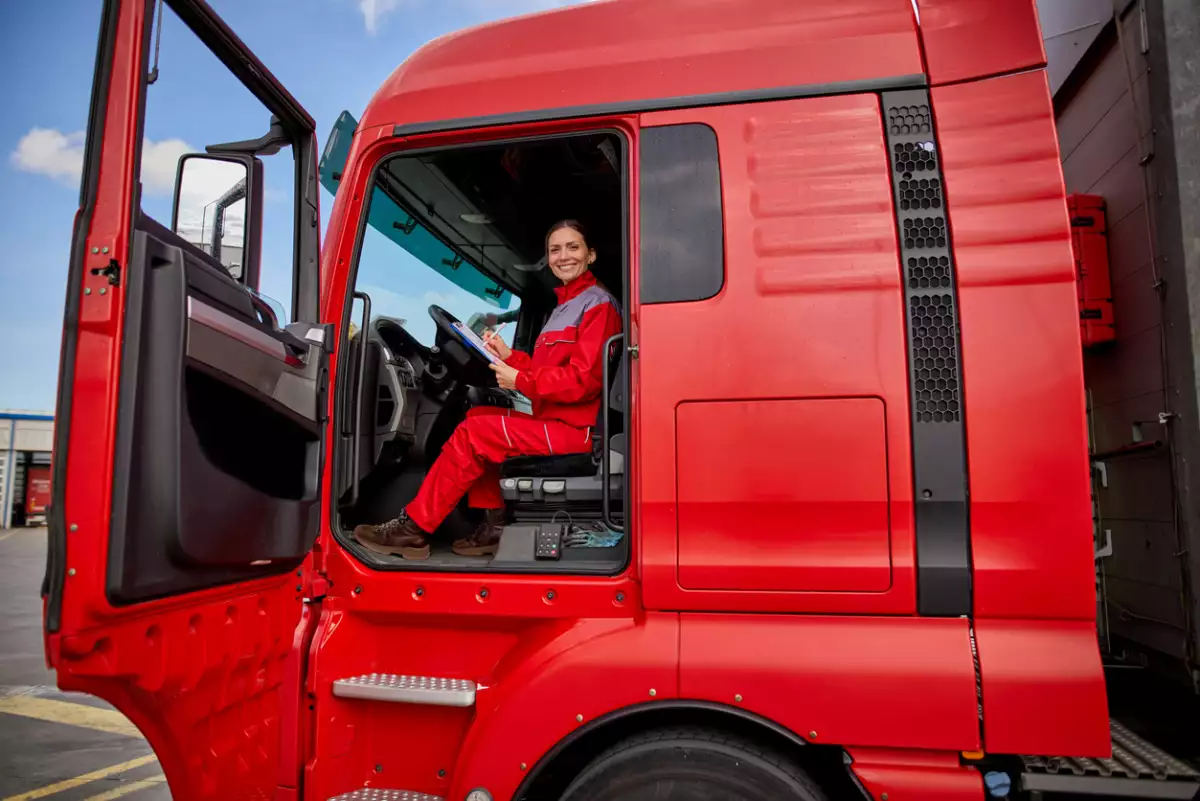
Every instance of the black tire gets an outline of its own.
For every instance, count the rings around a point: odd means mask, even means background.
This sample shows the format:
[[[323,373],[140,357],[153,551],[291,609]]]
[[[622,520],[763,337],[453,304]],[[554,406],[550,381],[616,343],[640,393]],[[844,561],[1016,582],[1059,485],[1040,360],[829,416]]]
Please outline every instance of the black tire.
[[[647,732],[623,741],[598,757],[581,772],[562,795],[561,801],[826,801],[827,797],[804,771],[779,754],[741,739],[695,727],[676,727]]]

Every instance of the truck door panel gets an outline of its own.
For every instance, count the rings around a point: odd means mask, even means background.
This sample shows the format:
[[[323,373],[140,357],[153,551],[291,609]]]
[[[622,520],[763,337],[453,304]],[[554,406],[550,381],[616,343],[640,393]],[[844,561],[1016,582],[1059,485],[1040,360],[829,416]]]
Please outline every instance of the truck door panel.
[[[208,253],[160,225],[142,210],[141,153],[155,7],[153,0],[105,0],[100,33],[81,193],[71,252],[58,401],[45,609],[46,653],[61,688],[93,694],[112,703],[147,735],[176,799],[273,797],[280,786],[298,787],[301,756],[281,747],[279,720],[298,716],[301,671],[314,616],[301,616],[305,596],[318,596],[323,584],[308,567],[319,524],[328,355],[324,329],[316,326],[318,229],[315,224],[294,225],[293,323],[282,331],[255,295]],[[291,147],[296,189],[292,220],[318,220],[314,121],[202,0],[167,0],[166,7],[264,107],[251,138],[271,127],[270,147]],[[250,211],[244,229],[258,221]]]
[[[124,288],[127,306],[116,451],[116,474],[126,480],[114,483],[113,532],[108,571],[108,594],[114,603],[126,603],[274,572],[299,562],[309,550],[318,530],[320,446],[316,404],[318,374],[323,364],[318,355],[299,354],[263,326],[245,290],[189,244],[143,214],[138,222]]]

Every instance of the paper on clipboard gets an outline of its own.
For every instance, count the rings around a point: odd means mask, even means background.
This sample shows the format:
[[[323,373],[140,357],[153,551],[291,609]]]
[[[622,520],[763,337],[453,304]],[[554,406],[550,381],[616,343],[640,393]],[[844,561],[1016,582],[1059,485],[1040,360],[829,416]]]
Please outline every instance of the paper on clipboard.
[[[487,349],[482,339],[469,328],[460,322],[455,322],[450,324],[458,331],[465,341],[477,350],[493,364],[499,364],[504,363]]]
[[[459,322],[451,324],[462,336],[465,341],[481,353],[493,364],[503,364],[503,361],[487,350],[483,340],[468,327]],[[532,402],[523,394],[514,390],[503,390],[513,401],[515,410],[528,414],[532,414]]]

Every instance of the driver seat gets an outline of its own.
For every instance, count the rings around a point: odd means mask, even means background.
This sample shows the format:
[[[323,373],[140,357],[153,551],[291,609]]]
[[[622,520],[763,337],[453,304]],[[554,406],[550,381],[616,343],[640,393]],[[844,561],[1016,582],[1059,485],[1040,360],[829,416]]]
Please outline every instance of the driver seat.
[[[624,469],[627,452],[625,433],[623,429],[626,393],[625,378],[626,356],[622,347],[621,358],[610,365],[609,418],[605,420],[602,405],[592,430],[592,448],[590,452],[541,456],[516,456],[503,461],[500,466],[502,494],[514,522],[552,521],[556,513],[568,512],[572,519],[600,518],[602,506],[602,449],[606,440],[610,458],[610,481],[609,496],[614,516],[623,508]]]

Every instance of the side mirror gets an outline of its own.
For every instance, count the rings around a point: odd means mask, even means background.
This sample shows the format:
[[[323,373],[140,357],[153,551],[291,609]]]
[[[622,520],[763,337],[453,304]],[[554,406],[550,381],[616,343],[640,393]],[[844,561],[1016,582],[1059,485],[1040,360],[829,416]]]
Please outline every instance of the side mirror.
[[[261,244],[263,189],[263,163],[253,155],[233,154],[186,154],[180,158],[177,172],[171,230],[218,262],[238,281],[252,288],[258,285]]]

